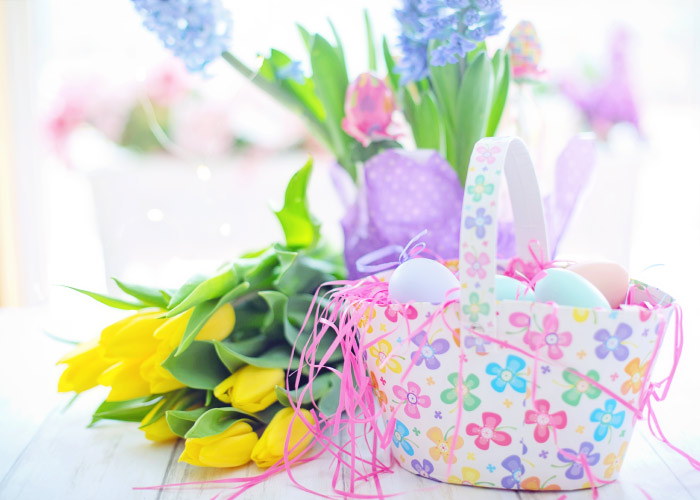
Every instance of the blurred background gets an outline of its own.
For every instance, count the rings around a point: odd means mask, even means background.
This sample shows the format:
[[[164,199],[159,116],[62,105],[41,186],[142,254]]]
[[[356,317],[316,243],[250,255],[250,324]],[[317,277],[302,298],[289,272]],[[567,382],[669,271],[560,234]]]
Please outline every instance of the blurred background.
[[[64,312],[73,299],[60,283],[99,291],[112,290],[108,277],[174,287],[193,272],[207,270],[245,250],[254,249],[281,235],[269,207],[279,202],[290,174],[312,154],[317,166],[311,188],[311,205],[338,246],[343,245],[338,222],[344,210],[330,186],[328,171],[332,160],[308,135],[299,119],[263,95],[221,61],[210,65],[207,76],[188,74],[147,30],[129,0],[1,0],[0,11],[0,306],[46,306]],[[633,276],[663,285],[686,279],[700,249],[700,202],[695,190],[700,178],[694,146],[700,127],[700,32],[700,4],[694,0],[646,1],[503,0],[507,28],[490,42],[490,48],[505,47],[510,30],[523,18],[533,22],[543,45],[542,76],[538,85],[513,85],[501,134],[518,133],[531,145],[545,192],[558,154],[575,133],[588,132],[596,136],[597,168],[561,247],[560,256],[599,255],[629,266]],[[394,1],[260,0],[256,2],[227,2],[234,16],[233,53],[251,65],[272,47],[284,47],[289,54],[303,59],[304,49],[292,20],[330,37],[327,17],[333,19],[345,44],[351,76],[365,70],[366,56],[361,7],[369,8],[375,30],[394,41],[399,29],[393,17]],[[621,108],[607,115],[595,111],[616,104]]]

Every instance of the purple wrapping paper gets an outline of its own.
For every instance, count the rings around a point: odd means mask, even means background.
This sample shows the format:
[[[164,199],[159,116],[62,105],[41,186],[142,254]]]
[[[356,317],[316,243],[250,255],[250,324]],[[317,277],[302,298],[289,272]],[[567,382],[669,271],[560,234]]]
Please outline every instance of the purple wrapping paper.
[[[438,152],[428,150],[408,151],[400,149],[390,149],[376,155],[365,164],[356,192],[347,174],[339,167],[333,170],[333,180],[341,199],[348,207],[346,214],[341,222],[345,238],[345,257],[350,280],[361,277],[355,266],[357,259],[370,252],[391,245],[403,245],[426,228],[429,232],[422,238],[428,249],[444,259],[458,259],[460,220],[463,189],[454,170]],[[543,200],[550,246],[553,258],[581,194],[591,175],[595,162],[595,146],[592,140],[574,136],[559,156],[555,169],[555,190]],[[515,238],[512,220],[499,220],[498,254],[501,259],[515,256]],[[375,264],[397,261],[397,255],[380,260]]]

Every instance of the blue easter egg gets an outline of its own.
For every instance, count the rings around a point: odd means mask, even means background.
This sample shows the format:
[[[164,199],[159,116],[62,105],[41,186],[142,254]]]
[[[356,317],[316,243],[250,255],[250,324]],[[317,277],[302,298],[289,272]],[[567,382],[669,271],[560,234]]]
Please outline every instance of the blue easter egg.
[[[496,275],[495,279],[496,285],[496,300],[514,300],[535,301],[535,295],[533,290],[529,289],[526,284],[513,278],[502,275]]]
[[[538,302],[552,302],[561,305],[583,308],[598,308],[611,309],[610,305],[603,294],[593,285],[583,277],[566,269],[552,268],[545,271],[546,275],[535,283],[535,297]]]
[[[393,300],[401,303],[416,302],[427,302],[435,304],[442,303],[446,298],[446,294],[451,290],[460,287],[459,281],[449,269],[435,260],[420,258],[414,258],[403,263],[393,272],[389,280],[389,297]]]

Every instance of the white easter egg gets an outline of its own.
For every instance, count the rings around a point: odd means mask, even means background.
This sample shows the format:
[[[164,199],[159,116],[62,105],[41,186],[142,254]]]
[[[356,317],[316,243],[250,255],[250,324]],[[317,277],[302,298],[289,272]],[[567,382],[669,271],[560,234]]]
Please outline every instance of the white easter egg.
[[[434,260],[423,258],[415,258],[405,262],[398,266],[389,279],[389,298],[400,303],[417,302],[442,303],[446,298],[447,293],[452,289],[460,288],[459,282],[453,273],[446,267]]]
[[[496,275],[495,279],[496,287],[496,300],[514,300],[535,301],[535,295],[533,290],[527,287],[527,284],[508,276],[500,275]]]
[[[610,305],[603,294],[592,284],[580,275],[566,269],[552,268],[546,270],[546,275],[535,283],[535,297],[538,302],[553,302],[560,305],[584,308],[598,308],[611,309]]]

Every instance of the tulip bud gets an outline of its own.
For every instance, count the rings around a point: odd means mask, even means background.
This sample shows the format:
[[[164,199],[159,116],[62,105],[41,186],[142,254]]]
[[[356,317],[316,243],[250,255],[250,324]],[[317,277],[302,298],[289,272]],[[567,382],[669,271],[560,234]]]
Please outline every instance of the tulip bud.
[[[237,371],[218,385],[214,391],[214,395],[223,402],[229,403],[236,408],[251,413],[255,413],[263,410],[278,400],[275,391],[275,386],[284,386],[284,370],[277,368],[263,368],[252,366],[245,366]]]
[[[295,413],[293,408],[285,408],[276,413],[271,422],[270,422],[252,451],[251,459],[260,467],[265,468],[272,466],[284,457],[285,446],[287,441],[288,458],[293,458],[305,452],[314,438],[308,427],[315,425],[315,421],[309,411],[302,409],[300,411],[303,417]]]
[[[68,366],[60,377],[58,384],[58,392],[67,392],[74,391],[79,393],[92,388],[98,385],[98,380],[101,374],[110,367],[112,363],[104,358],[104,350],[99,344],[97,338],[92,341],[84,343],[79,345],[70,353],[59,360],[57,364],[67,364]]]
[[[251,452],[258,441],[258,437],[249,424],[242,421],[237,421],[225,431],[219,434],[202,438],[187,438],[185,444],[185,449],[178,460],[194,465],[209,467],[234,467],[249,463],[251,456]]]
[[[146,438],[152,441],[159,442],[169,441],[178,437],[170,428],[167,423],[165,415],[161,416],[158,420],[144,427],[145,424],[150,421],[156,412],[161,408],[165,401],[161,401],[152,409],[148,413],[141,422],[141,430],[143,430]]]
[[[367,147],[372,141],[384,139],[394,139],[398,136],[389,134],[387,129],[392,123],[392,115],[395,108],[394,98],[392,92],[382,80],[370,73],[364,73],[348,86],[344,103],[345,115],[342,121],[342,127],[345,132]]]

